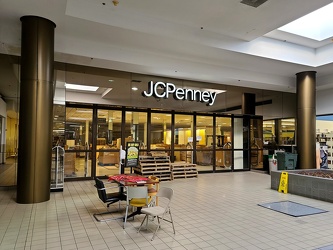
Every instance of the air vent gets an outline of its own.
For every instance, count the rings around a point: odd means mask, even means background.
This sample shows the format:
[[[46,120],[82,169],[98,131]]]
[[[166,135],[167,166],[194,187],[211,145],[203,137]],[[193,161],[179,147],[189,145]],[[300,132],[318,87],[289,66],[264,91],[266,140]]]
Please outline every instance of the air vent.
[[[256,8],[266,2],[268,0],[242,0],[241,3],[251,6]]]

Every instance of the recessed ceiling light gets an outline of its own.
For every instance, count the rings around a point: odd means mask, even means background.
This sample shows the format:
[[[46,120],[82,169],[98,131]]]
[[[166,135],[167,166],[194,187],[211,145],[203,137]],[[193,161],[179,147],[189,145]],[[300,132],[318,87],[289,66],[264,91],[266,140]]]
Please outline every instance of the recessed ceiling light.
[[[134,91],[137,91],[139,89],[136,87],[132,87],[133,92]]]
[[[107,80],[110,82],[111,82],[115,81],[112,79]]]
[[[65,83],[66,90],[67,89],[81,90],[84,91],[95,91],[100,87],[92,86],[85,85],[71,84]]]
[[[102,98],[106,96],[107,94],[111,92],[113,88],[107,88],[102,94]]]

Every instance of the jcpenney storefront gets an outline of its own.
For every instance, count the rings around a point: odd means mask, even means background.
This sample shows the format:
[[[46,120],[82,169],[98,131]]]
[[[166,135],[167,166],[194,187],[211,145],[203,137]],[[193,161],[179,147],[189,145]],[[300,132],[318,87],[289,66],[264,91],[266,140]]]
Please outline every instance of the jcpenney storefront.
[[[156,77],[111,71],[101,71],[111,75],[102,75],[84,74],[67,71],[62,73],[66,80],[57,82],[57,89],[55,97],[54,128],[54,146],[60,146],[65,149],[64,166],[65,178],[69,179],[102,176],[119,173],[119,167],[120,149],[126,147],[126,143],[131,141],[140,142],[140,155],[163,154],[167,155],[172,163],[195,163],[199,173],[230,171],[241,171],[253,169],[263,169],[263,143],[262,116],[241,114],[245,91],[252,91],[245,88]],[[89,92],[81,89],[71,90],[70,87],[81,87],[69,85],[70,81],[82,75],[86,78],[98,79],[99,88],[95,91]],[[261,105],[255,101],[247,103],[253,107]],[[85,86],[97,86],[92,82],[85,81]],[[257,93],[253,90],[252,96],[259,98]],[[66,82],[66,88],[58,86]],[[61,76],[62,71],[60,69],[57,76]],[[101,84],[101,79],[105,80],[105,85]]]

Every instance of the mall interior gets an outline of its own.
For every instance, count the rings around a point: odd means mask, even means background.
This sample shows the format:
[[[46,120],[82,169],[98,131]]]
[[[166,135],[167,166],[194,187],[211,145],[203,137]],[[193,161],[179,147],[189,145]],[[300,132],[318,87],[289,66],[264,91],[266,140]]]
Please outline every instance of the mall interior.
[[[247,184],[263,188],[269,181],[269,159],[277,151],[298,154],[300,137],[308,137],[300,129],[300,108],[297,101],[302,98],[298,86],[297,73],[310,72],[315,74],[313,99],[315,124],[309,137],[320,146],[322,157],[320,168],[333,169],[333,106],[332,37],[322,25],[316,26],[313,15],[307,23],[305,16],[323,7],[333,9],[331,0],[295,0],[288,4],[271,0],[217,1],[209,4],[198,1],[158,1],[146,0],[142,2],[131,0],[108,1],[100,0],[33,0],[28,3],[22,0],[0,1],[0,145],[0,179],[1,195],[0,204],[9,207],[0,210],[4,216],[11,206],[16,208],[16,187],[22,182],[30,182],[31,176],[22,176],[41,169],[32,167],[27,173],[22,170],[31,157],[22,148],[27,145],[36,159],[47,159],[50,176],[50,188],[46,202],[21,202],[19,197],[17,203],[39,203],[47,207],[27,207],[34,214],[39,208],[44,214],[53,205],[63,214],[61,203],[90,199],[98,211],[106,208],[99,200],[94,185],[94,178],[102,178],[124,172],[158,176],[162,185],[179,190],[184,184],[188,193],[192,184],[198,196],[211,179],[217,187],[233,193],[229,186],[237,185],[233,198],[240,199],[237,195],[260,199],[245,192]],[[159,247],[144,244],[132,231],[124,233],[118,222],[111,222],[106,229],[117,242],[116,248],[111,248],[106,242],[100,249],[282,249],[278,239],[272,239],[272,245],[264,241],[243,245],[231,236],[227,242],[215,242],[218,236],[197,242],[186,227],[191,225],[179,215],[175,215],[176,226],[183,227],[182,237],[172,239],[172,231],[162,232],[159,240]],[[0,249],[52,249],[53,243],[43,236],[40,244],[33,244],[33,235],[20,243],[17,237],[14,245],[5,237],[7,230],[0,230]],[[139,142],[139,158],[137,167],[127,167],[122,158],[129,142]],[[23,16],[49,23],[54,36],[50,44],[45,37],[46,33],[41,23],[40,34],[34,34]],[[65,240],[56,242],[54,249],[93,249],[93,241],[81,246],[78,238],[66,248]],[[74,209],[82,213],[81,221],[86,217],[96,230],[99,224],[93,221],[91,208],[84,202],[83,206],[74,205]],[[323,237],[318,242],[295,244],[293,249],[316,249],[333,243]],[[296,20],[301,20],[302,28],[295,31],[287,30],[287,24]],[[44,142],[45,130],[51,136],[49,148],[36,145]],[[160,162],[153,171],[145,165],[148,158]],[[176,212],[186,206],[184,200],[177,196]],[[27,71],[37,70],[37,79],[27,80]],[[296,32],[313,30],[320,38]],[[262,199],[279,198],[278,194],[263,194]],[[54,55],[43,55],[45,47],[50,47]],[[25,55],[36,53],[33,60],[27,63]],[[52,112],[48,111],[44,99],[52,102]],[[332,210],[331,206],[319,203],[311,203]],[[252,202],[247,198],[240,206],[247,206]],[[75,197],[77,191],[86,193],[84,197]],[[73,216],[68,206],[65,217]],[[206,225],[212,232],[221,229]],[[8,227],[16,227],[2,217]],[[236,214],[229,223],[237,224]],[[31,41],[38,41],[35,52]],[[70,225],[74,236],[75,221]],[[149,243],[150,234],[143,233]],[[50,92],[41,87],[46,83]],[[32,227],[38,228],[37,215],[35,223]],[[196,232],[201,236],[204,230],[200,229]],[[179,173],[179,166],[187,168]],[[309,201],[304,198],[298,198],[300,202]],[[139,219],[131,223],[136,227]],[[275,231],[283,232],[283,226]]]
[[[322,53],[332,45],[325,40],[318,42],[302,36],[271,28],[272,24],[263,25],[252,33],[266,32],[261,36],[254,34],[243,35],[243,44],[237,49],[235,44],[240,43],[239,35],[250,27],[243,24],[235,24],[234,31],[240,33],[234,37],[224,24],[219,27],[211,20],[199,19],[210,26],[200,28],[203,34],[196,34],[198,42],[186,42],[191,53],[185,61],[186,48],[179,51],[185,39],[192,39],[191,34],[185,34],[177,39],[170,35],[167,42],[162,42],[165,35],[157,33],[156,27],[150,31],[151,39],[143,41],[138,38],[148,32],[143,26],[135,34],[130,26],[143,17],[139,15],[123,24],[112,25],[100,24],[101,20],[95,20],[98,15],[105,15],[109,10],[118,18],[135,9],[145,13],[144,7],[125,3],[116,6],[112,3],[95,3],[92,7],[88,1],[78,7],[76,0],[57,2],[59,9],[48,16],[43,11],[48,7],[36,0],[41,13],[24,11],[19,1],[3,4],[2,12],[7,21],[2,25],[1,70],[3,77],[1,82],[2,108],[2,162],[8,169],[1,174],[0,181],[1,186],[16,185],[17,160],[18,152],[21,64],[21,16],[30,15],[45,18],[54,24],[54,45],[53,88],[52,169],[62,160],[64,180],[88,179],[119,173],[120,146],[125,149],[127,141],[141,142],[140,155],[155,153],[166,154],[171,163],[183,162],[196,164],[198,173],[211,173],[247,170],[260,170],[268,173],[267,155],[272,155],[275,149],[293,153],[297,151],[296,130],[297,109],[296,74],[305,71],[316,71],[316,134],[320,137],[326,137],[328,151],[330,150],[330,117],[329,102],[331,75],[329,69],[330,64]],[[163,84],[156,87],[158,95],[142,96],[150,91],[150,83],[171,83],[174,87],[216,94],[210,103],[188,98],[173,98],[174,93],[162,98]],[[256,22],[253,16],[256,11],[277,15],[269,2],[258,7],[227,3],[225,7],[240,12],[250,11],[251,18]],[[220,29],[221,48],[213,44],[213,29]],[[176,32],[186,28],[195,28],[182,24],[185,20],[178,17],[183,26],[175,28],[170,21],[163,23]],[[312,47],[313,58],[319,66],[315,67],[310,54],[295,60],[296,55],[303,53]],[[290,60],[272,51],[278,49],[290,55]],[[253,110],[244,113],[245,106],[244,97],[252,98],[246,105]],[[198,61],[199,52],[193,53],[201,47],[206,49]],[[126,36],[135,36],[136,43],[129,43]],[[100,48],[89,46],[89,42],[100,42]],[[104,23],[112,22],[115,16],[105,17]],[[94,87],[95,91],[83,90],[82,86]],[[329,1],[321,1],[316,8],[326,5]],[[328,152],[328,168],[333,166]],[[89,33],[94,35],[85,40],[81,38]],[[113,37],[102,37],[108,32],[113,33]],[[288,43],[278,40],[288,38]],[[98,55],[99,51],[104,51],[105,55]],[[184,56],[181,60],[175,54]],[[155,6],[158,11],[163,6]],[[16,7],[16,13],[10,10]],[[297,16],[302,14],[288,13]],[[200,20],[194,20],[196,25]],[[89,8],[93,11],[86,13]],[[129,53],[135,49],[136,53]]]

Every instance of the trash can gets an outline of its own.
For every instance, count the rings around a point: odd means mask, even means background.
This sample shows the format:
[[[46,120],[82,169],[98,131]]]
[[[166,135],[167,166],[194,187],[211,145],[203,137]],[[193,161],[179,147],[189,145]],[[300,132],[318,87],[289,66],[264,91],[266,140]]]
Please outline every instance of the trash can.
[[[277,152],[277,164],[278,170],[292,170],[296,169],[297,163],[297,154],[295,154],[287,152]]]
[[[271,171],[277,171],[277,159],[273,158],[273,155],[269,155],[268,157],[270,158],[268,158],[269,164],[269,174],[271,174]]]

